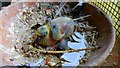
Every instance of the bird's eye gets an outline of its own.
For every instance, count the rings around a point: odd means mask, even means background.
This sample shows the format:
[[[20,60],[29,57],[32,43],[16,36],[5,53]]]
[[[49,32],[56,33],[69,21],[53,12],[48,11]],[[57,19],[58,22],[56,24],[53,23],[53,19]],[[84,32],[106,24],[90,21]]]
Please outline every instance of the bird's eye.
[[[53,25],[53,29],[54,28],[57,26]]]

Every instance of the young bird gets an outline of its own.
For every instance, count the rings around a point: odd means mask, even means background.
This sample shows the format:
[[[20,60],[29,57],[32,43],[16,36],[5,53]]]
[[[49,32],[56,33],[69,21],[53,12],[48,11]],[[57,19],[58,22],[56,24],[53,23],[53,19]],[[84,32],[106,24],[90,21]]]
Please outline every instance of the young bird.
[[[74,28],[74,23],[72,19],[65,17],[59,17],[55,19],[54,19],[48,24],[42,26],[37,29],[37,34],[43,38],[40,40],[40,44],[43,45],[47,46],[54,45],[59,41],[68,37],[73,34]]]

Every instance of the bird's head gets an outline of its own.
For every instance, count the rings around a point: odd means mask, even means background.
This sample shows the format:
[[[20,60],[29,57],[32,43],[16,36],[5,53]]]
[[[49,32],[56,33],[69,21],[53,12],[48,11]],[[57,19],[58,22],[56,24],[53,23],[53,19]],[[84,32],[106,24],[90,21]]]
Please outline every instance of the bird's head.
[[[49,35],[50,30],[48,26],[49,25],[42,25],[44,26],[40,26],[37,30],[37,34],[40,36],[45,36],[45,37]]]

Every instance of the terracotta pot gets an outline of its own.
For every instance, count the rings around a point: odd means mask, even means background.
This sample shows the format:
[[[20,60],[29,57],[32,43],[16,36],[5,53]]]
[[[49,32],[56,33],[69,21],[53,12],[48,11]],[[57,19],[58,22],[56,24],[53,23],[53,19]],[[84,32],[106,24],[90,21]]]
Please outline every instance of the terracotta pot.
[[[109,55],[112,50],[114,46],[115,40],[115,31],[113,26],[112,23],[114,23],[111,18],[111,17],[106,14],[99,8],[92,4],[85,3],[84,6],[84,13],[89,14],[91,14],[91,17],[87,18],[88,22],[92,25],[96,27],[97,27],[98,33],[99,31],[99,36],[100,36],[98,40],[97,41],[97,46],[101,46],[101,48],[94,53],[96,54],[92,54],[89,58],[89,62],[84,65],[91,66],[100,65],[101,62],[105,60],[105,58]]]
[[[114,45],[115,41],[115,31],[112,24],[113,22],[110,17],[98,8],[95,6],[91,4],[87,3],[85,3],[84,6],[84,13],[87,14],[91,14],[91,17],[90,17],[85,20],[88,20],[91,25],[96,26],[99,33],[100,37],[97,41],[97,45],[102,47],[94,53],[96,54],[92,54],[90,57],[89,55],[89,61],[84,65],[87,66],[91,66],[98,65],[108,56],[112,49]],[[14,3],[11,5],[5,8],[1,11],[0,12],[0,47],[11,48],[14,46],[11,42],[14,37],[12,36],[8,37],[8,35],[12,33],[10,32],[9,28],[12,23],[17,21],[17,17],[16,16],[19,11],[17,10],[20,9],[21,9],[23,4],[25,4],[29,6],[30,8],[30,6],[34,6],[35,3],[30,3],[32,2],[26,3],[28,2],[24,3],[20,2],[22,3]],[[13,64],[11,60],[10,62],[11,55],[10,54],[5,52],[0,48],[0,65],[11,65]]]
[[[16,15],[19,13],[19,9],[22,9],[22,6],[23,4],[29,6],[29,7],[34,6],[35,3],[33,2],[26,2],[22,3],[24,2],[18,2],[20,3],[15,3],[11,5],[7,6],[9,7],[4,7],[3,10],[0,11],[0,66],[8,65],[12,65],[13,63],[14,62],[10,61],[12,56],[6,49],[13,48],[14,46],[12,40],[15,39],[13,34],[15,33],[12,33],[11,29],[14,29],[14,27],[13,23],[17,22],[18,17],[17,19]]]

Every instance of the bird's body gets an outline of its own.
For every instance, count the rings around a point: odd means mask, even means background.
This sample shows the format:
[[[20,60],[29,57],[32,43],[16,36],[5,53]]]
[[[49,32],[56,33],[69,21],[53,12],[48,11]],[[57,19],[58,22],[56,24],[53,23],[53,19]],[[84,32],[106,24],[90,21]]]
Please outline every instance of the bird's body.
[[[54,39],[59,40],[63,38],[68,37],[73,34],[74,28],[74,21],[71,19],[67,17],[59,17],[57,18],[52,20],[50,23],[51,30],[53,34],[52,34]]]

